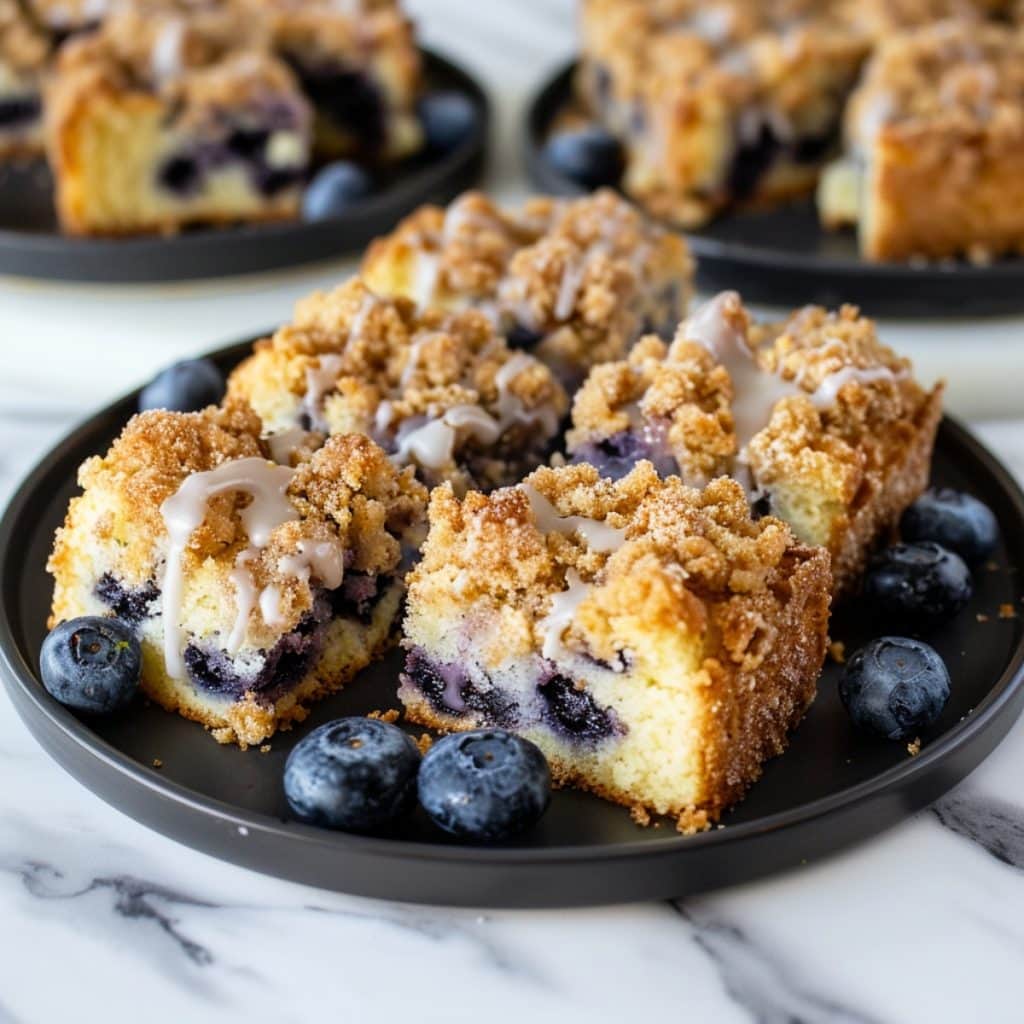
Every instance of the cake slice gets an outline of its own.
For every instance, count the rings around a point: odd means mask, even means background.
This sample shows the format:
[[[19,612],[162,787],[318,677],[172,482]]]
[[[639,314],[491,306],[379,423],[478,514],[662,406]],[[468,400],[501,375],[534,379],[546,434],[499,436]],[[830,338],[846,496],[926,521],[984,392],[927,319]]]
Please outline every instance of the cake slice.
[[[423,135],[415,107],[422,89],[422,64],[411,24],[396,0],[351,0],[342,4],[331,0],[245,0],[256,18],[268,18],[273,48],[294,70],[315,110],[315,149],[320,159],[351,157],[374,162],[394,160],[409,155],[422,147]]]
[[[582,51],[577,87],[587,111],[622,141],[626,156],[625,189],[650,211],[684,227],[697,227],[719,212],[737,204],[772,204],[812,190],[836,137],[843,104],[871,43],[866,32],[855,30],[838,12],[839,3],[816,0],[679,0],[586,0],[582,7]]]
[[[818,202],[822,220],[828,227],[856,226],[862,253],[871,260],[942,259],[965,255],[979,262],[1024,249],[1024,35],[1018,27],[958,20],[934,25],[887,38],[873,57],[846,113],[846,155],[828,169],[819,188]]]
[[[661,478],[644,461],[620,481],[602,480],[590,465],[538,470],[519,486],[458,500],[447,485],[433,491],[423,559],[411,574],[404,630],[407,659],[399,695],[411,720],[446,731],[498,725],[537,742],[547,756],[556,782],[577,785],[632,808],[640,821],[651,812],[672,815],[687,833],[707,827],[759,777],[764,760],[781,752],[811,702],[824,657],[831,583],[827,551],[798,544],[785,524],[773,517],[752,520],[743,490],[730,479],[715,480],[703,491],[687,488],[678,477]]]
[[[0,160],[40,155],[43,149],[42,90],[43,75],[50,57],[51,46],[48,38],[27,15],[17,0],[0,0]]]
[[[596,367],[576,396],[567,444],[571,459],[592,464],[605,476],[620,478],[640,460],[649,460],[664,474],[679,474],[686,483],[699,486],[718,474],[731,474],[744,485],[754,506],[786,520],[801,541],[829,549],[837,594],[853,587],[874,544],[894,528],[902,512],[927,486],[935,434],[941,414],[941,385],[927,391],[913,379],[911,364],[879,341],[874,324],[849,305],[833,312],[814,306],[796,311],[780,325],[753,324],[736,292],[724,292],[706,304],[681,325],[671,347],[652,337],[641,341],[627,360]]]
[[[466,193],[445,209],[429,205],[414,212],[390,235],[371,244],[361,270],[368,285],[380,293],[406,296],[423,309],[434,306],[449,310],[474,307],[486,313],[511,346],[529,351],[550,366],[571,391],[596,363],[621,357],[642,333],[670,333],[686,309],[692,289],[693,265],[683,238],[648,222],[635,208],[608,189],[574,202],[534,197],[518,211],[501,209],[479,192]]]
[[[328,293],[317,293],[298,303],[292,322],[256,345],[254,355],[240,365],[229,378],[228,394],[249,402],[262,418],[271,444],[287,461],[289,446],[315,446],[325,436],[356,431],[372,436],[399,465],[410,464],[427,485],[449,480],[461,494],[470,487],[487,490],[519,479],[546,459],[568,408],[567,397],[548,367],[528,354],[511,350],[483,314],[472,309],[450,314],[434,308],[419,313],[408,299],[379,297],[356,278]]]
[[[287,218],[297,214],[310,156],[311,111],[288,67],[266,50],[265,27],[232,5],[165,0],[138,0],[108,16],[99,31],[69,41],[62,49],[47,97],[46,124],[49,157],[56,183],[56,202],[63,228],[72,233],[117,235],[151,231],[176,231],[188,225]]]
[[[48,564],[55,585],[50,625],[83,615],[113,615],[137,629],[143,652],[142,690],[167,709],[204,724],[220,743],[257,744],[306,716],[308,705],[341,687],[389,646],[402,599],[406,554],[421,537],[426,493],[408,471],[399,472],[372,441],[357,435],[334,438],[294,468],[269,461],[257,417],[241,403],[190,414],[149,411],[133,418],[105,456],[86,460],[78,477],[84,493],[72,500]]]

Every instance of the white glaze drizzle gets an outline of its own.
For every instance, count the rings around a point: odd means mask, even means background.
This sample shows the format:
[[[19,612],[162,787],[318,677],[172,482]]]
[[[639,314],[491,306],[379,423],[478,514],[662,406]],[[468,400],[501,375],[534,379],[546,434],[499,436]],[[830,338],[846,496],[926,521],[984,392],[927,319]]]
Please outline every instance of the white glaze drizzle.
[[[286,620],[281,610],[281,591],[276,585],[269,585],[260,592],[259,603],[261,615],[265,623],[272,628],[280,628],[286,624]]]
[[[234,567],[228,575],[235,588],[236,594],[236,619],[224,649],[233,657],[241,647],[247,629],[249,617],[258,600],[251,573],[246,566],[258,554],[254,548],[246,548],[238,554]]]
[[[567,652],[563,642],[563,636],[570,626],[578,608],[589,596],[593,588],[590,584],[584,584],[575,569],[569,569],[566,574],[567,589],[552,596],[550,612],[539,622],[543,633],[542,656],[550,660],[557,660]]]
[[[311,425],[316,429],[325,430],[327,426],[323,414],[324,398],[336,385],[344,360],[340,354],[326,354],[318,356],[318,366],[306,368],[306,390],[303,400],[303,409],[309,418]]]
[[[881,380],[896,380],[903,374],[898,374],[886,367],[857,368],[852,366],[846,366],[826,376],[816,390],[806,395],[818,410],[830,409],[836,405],[839,393],[846,384],[855,381],[865,384]]]
[[[420,250],[417,254],[415,271],[413,283],[413,298],[419,310],[423,310],[431,305],[435,297],[440,275],[440,261],[436,254]]]
[[[168,533],[169,543],[163,586],[164,656],[168,674],[173,678],[182,678],[185,670],[181,649],[181,632],[180,619],[183,594],[183,556],[192,533],[204,520],[209,499],[213,496],[228,491],[243,491],[251,495],[252,501],[239,514],[252,546],[257,549],[265,546],[273,530],[284,523],[298,518],[298,514],[285,494],[295,471],[260,458],[250,457],[224,463],[212,470],[192,474],[185,479],[177,491],[163,502],[160,510]]]
[[[538,528],[544,533],[557,532],[567,536],[578,531],[592,550],[601,553],[610,553],[618,549],[625,541],[626,529],[610,527],[606,522],[580,516],[561,516],[549,500],[529,483],[519,485],[527,497]]]
[[[299,442],[305,437],[306,432],[300,426],[294,426],[265,437],[264,440],[268,447],[273,461],[281,465],[289,465],[291,455],[298,446]]]
[[[314,578],[327,589],[332,590],[341,585],[344,575],[344,554],[342,546],[336,538],[316,540],[299,540],[295,553],[281,557],[278,562],[278,569],[281,573],[293,576],[305,583]]]
[[[556,431],[558,424],[557,412],[548,404],[528,411],[521,399],[510,390],[511,382],[523,372],[537,365],[538,361],[533,357],[521,352],[515,352],[497,372],[495,376],[495,385],[498,390],[497,409],[502,432],[512,425],[519,423],[531,424],[539,422],[549,435]]]
[[[151,50],[151,73],[155,81],[160,83],[176,76],[182,71],[185,34],[185,21],[179,17],[167,22],[160,30]]]

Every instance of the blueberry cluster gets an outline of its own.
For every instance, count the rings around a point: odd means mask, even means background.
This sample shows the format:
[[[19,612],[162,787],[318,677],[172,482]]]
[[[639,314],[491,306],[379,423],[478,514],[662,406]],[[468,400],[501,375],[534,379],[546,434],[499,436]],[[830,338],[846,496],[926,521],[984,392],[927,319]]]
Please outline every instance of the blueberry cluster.
[[[451,835],[474,841],[499,841],[518,834],[539,820],[550,800],[550,772],[542,752],[531,742],[501,729],[480,729],[448,736],[435,743],[423,758],[411,737],[396,726],[377,719],[350,716],[323,725],[301,740],[288,756],[284,774],[284,794],[293,813],[303,822],[346,831],[371,832],[395,823],[411,811],[417,800],[433,822]]]
[[[968,602],[974,590],[969,566],[980,564],[993,553],[998,541],[998,526],[992,510],[972,496],[949,489],[931,489],[907,509],[900,523],[903,542],[889,547],[872,560],[865,578],[863,593],[879,616],[914,630],[933,628],[954,617]],[[886,635],[869,643],[849,657],[839,684],[840,697],[857,727],[894,740],[907,740],[927,730],[937,721],[950,696],[950,677],[941,656],[921,639]]]

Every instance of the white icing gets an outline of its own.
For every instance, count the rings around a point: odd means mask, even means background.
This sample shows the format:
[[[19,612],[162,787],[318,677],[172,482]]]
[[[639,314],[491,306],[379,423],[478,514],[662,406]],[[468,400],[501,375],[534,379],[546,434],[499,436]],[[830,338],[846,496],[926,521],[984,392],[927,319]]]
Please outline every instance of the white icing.
[[[319,356],[317,367],[306,367],[306,390],[303,400],[303,407],[314,429],[327,430],[327,425],[323,416],[323,404],[325,395],[333,389],[336,384],[343,365],[343,357],[338,354],[327,354]]]
[[[259,603],[261,615],[265,623],[272,628],[279,628],[286,625],[286,620],[281,610],[281,593],[278,587],[273,585],[269,585],[260,592]]]
[[[404,465],[411,459],[428,469],[439,470],[451,463],[460,432],[467,436],[474,436],[487,445],[496,441],[504,428],[484,410],[473,405],[457,405],[448,410],[441,416],[410,432],[400,439],[397,450],[392,459]]]
[[[151,53],[151,73],[155,81],[162,82],[181,74],[183,63],[183,54],[186,24],[183,19],[178,18],[168,21],[161,29],[153,45]]]
[[[257,601],[257,596],[251,573],[245,566],[258,554],[254,548],[247,548],[238,554],[234,567],[228,575],[235,588],[237,613],[235,623],[225,646],[227,653],[233,657],[238,653],[244,639],[250,615]]]
[[[273,530],[285,522],[297,519],[298,514],[285,494],[295,471],[259,458],[251,457],[227,462],[212,470],[193,474],[186,478],[177,491],[163,502],[160,510],[168,533],[169,543],[163,586],[164,657],[168,674],[173,678],[182,678],[185,670],[181,649],[181,631],[180,620],[183,591],[183,556],[192,533],[204,520],[209,499],[213,496],[228,491],[243,491],[251,494],[252,500],[239,514],[252,547],[258,549],[265,546]]]
[[[299,133],[288,131],[277,131],[272,134],[266,144],[264,154],[265,161],[271,168],[292,168],[305,166],[307,158],[307,146],[305,140]]]
[[[556,320],[565,320],[571,315],[586,271],[586,254],[576,260],[568,262],[564,268],[553,312]]]
[[[342,546],[337,539],[331,538],[324,540],[299,540],[296,553],[281,557],[278,562],[278,569],[281,573],[291,575],[306,583],[313,577],[326,588],[332,590],[340,586],[344,575],[344,554]]]
[[[525,483],[520,485],[528,499],[538,528],[544,533],[557,532],[568,535],[579,531],[591,549],[600,553],[609,553],[618,549],[625,541],[625,529],[611,527],[605,522],[580,516],[560,516],[554,506],[530,484]]]
[[[378,301],[376,297],[370,293],[366,293],[363,298],[354,318],[351,323],[349,329],[348,338],[349,342],[360,337],[365,326],[366,321],[369,315],[376,306]]]
[[[379,405],[375,413],[374,426],[375,432],[379,435],[384,435],[390,426],[394,416],[393,404],[389,400],[384,400]]]
[[[459,431],[465,431],[469,436],[474,436],[484,444],[493,444],[500,436],[504,427],[500,424],[483,409],[478,406],[470,405],[459,405],[451,408],[441,417],[445,422]]]
[[[400,390],[408,387],[413,375],[419,366],[420,354],[423,347],[434,338],[438,336],[438,332],[428,332],[419,336],[410,344],[407,360],[400,376],[399,383]]]
[[[495,384],[498,390],[497,409],[502,432],[513,424],[523,423],[529,425],[539,422],[548,434],[552,434],[556,431],[558,424],[557,414],[553,408],[546,405],[528,411],[520,398],[509,390],[513,380],[523,372],[535,366],[539,360],[522,352],[516,352],[495,374]]]
[[[591,585],[583,583],[575,569],[569,569],[566,575],[567,589],[553,596],[549,613],[539,622],[543,633],[542,656],[550,660],[556,660],[567,653],[563,643],[564,634],[571,624],[577,610],[590,594],[593,589]]]
[[[305,437],[306,433],[301,427],[295,426],[265,437],[264,440],[268,447],[273,461],[281,465],[289,465],[291,455]]]
[[[835,406],[840,390],[848,383],[855,381],[866,383],[882,380],[896,380],[898,375],[886,367],[859,368],[847,366],[826,376],[816,390],[807,396],[817,409],[827,409]]]

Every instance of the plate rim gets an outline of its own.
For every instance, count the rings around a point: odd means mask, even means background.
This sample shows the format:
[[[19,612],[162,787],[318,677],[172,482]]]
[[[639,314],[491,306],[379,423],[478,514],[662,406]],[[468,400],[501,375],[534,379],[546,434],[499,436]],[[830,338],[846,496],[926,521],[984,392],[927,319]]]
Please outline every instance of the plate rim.
[[[307,844],[336,846],[362,855],[385,854],[392,859],[497,865],[562,865],[677,856],[687,850],[731,846],[757,835],[780,834],[875,799],[892,787],[907,789],[971,740],[976,740],[1000,722],[1006,706],[1020,699],[1024,683],[1024,636],[1020,639],[1005,669],[976,707],[918,754],[864,781],[812,801],[759,818],[689,836],[673,835],[658,839],[574,846],[528,847],[442,844],[331,831],[253,811],[246,811],[161,776],[158,771],[125,755],[47,694],[16,642],[7,597],[22,572],[16,565],[17,529],[42,484],[103,421],[115,418],[124,423],[135,409],[139,388],[88,414],[52,445],[20,481],[0,519],[0,670],[9,698],[30,731],[51,758],[62,764],[41,742],[21,706],[26,699],[41,722],[55,728],[82,750],[114,771],[121,779],[212,820]],[[954,444],[967,449],[992,477],[1015,516],[1024,522],[1024,492],[1005,465],[965,426],[947,414],[939,428]],[[210,351],[209,357],[226,367],[247,351],[253,338]]]
[[[752,269],[780,269],[794,272],[811,270],[837,277],[869,277],[878,281],[911,284],[924,282],[937,283],[945,280],[990,282],[994,279],[1024,281],[1024,256],[995,261],[985,266],[962,261],[949,263],[933,262],[919,266],[906,261],[883,263],[825,255],[803,255],[784,249],[769,249],[740,241],[727,241],[707,236],[700,229],[690,230],[672,227],[671,223],[661,218],[655,218],[658,222],[684,234],[693,253],[698,259],[741,260]],[[528,178],[535,184],[547,187],[557,181],[562,194],[587,195],[590,191],[552,168],[544,158],[540,139],[551,121],[548,112],[570,88],[580,61],[575,57],[558,67],[536,87],[529,100],[522,128]],[[615,189],[633,202],[621,189]]]
[[[105,284],[168,283],[198,281],[298,267],[319,259],[343,257],[363,249],[363,242],[342,243],[333,247],[333,256],[318,251],[309,256],[296,251],[287,259],[272,259],[253,267],[192,274],[169,273],[165,270],[139,276],[89,273],[88,262],[115,255],[122,264],[159,251],[163,260],[183,259],[203,249],[218,254],[224,249],[262,244],[282,246],[290,242],[295,250],[314,239],[340,236],[355,217],[366,222],[384,217],[395,222],[416,206],[429,201],[425,196],[444,193],[449,183],[466,175],[476,181],[491,149],[494,111],[490,94],[484,84],[459,61],[429,46],[417,47],[423,59],[425,79],[440,74],[460,82],[480,113],[479,123],[469,137],[450,151],[400,177],[383,192],[370,195],[344,216],[309,222],[301,218],[208,227],[171,234],[149,233],[122,237],[69,235],[58,231],[29,231],[0,225],[0,261],[12,268],[0,270],[1,274],[33,280]],[[77,260],[83,267],[76,273],[64,270],[12,269],[19,258],[33,262],[60,261],[63,266]]]

